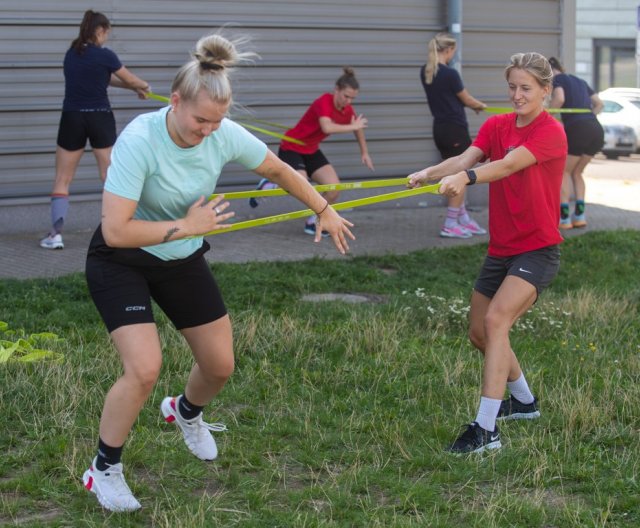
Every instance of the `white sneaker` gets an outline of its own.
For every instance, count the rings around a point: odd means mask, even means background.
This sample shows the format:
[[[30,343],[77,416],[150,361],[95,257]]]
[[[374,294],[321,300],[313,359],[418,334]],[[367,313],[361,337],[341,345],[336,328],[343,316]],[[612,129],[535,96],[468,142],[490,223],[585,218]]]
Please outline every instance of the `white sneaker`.
[[[212,460],[216,458],[218,454],[217,445],[210,431],[220,432],[228,430],[224,424],[217,423],[211,424],[205,423],[202,419],[202,413],[190,420],[183,419],[178,410],[177,397],[167,397],[162,400],[161,410],[166,422],[170,423],[174,422],[179,426],[183,433],[185,442],[190,451],[198,458],[202,460]]]
[[[47,249],[63,249],[64,245],[63,240],[61,235],[59,233],[53,236],[49,234],[44,238],[40,242],[40,247]]]
[[[124,478],[122,463],[114,464],[104,471],[97,470],[95,457],[90,467],[83,476],[84,487],[96,495],[99,502],[105,509],[115,512],[125,512],[134,511],[140,509],[141,505],[133,495]]]

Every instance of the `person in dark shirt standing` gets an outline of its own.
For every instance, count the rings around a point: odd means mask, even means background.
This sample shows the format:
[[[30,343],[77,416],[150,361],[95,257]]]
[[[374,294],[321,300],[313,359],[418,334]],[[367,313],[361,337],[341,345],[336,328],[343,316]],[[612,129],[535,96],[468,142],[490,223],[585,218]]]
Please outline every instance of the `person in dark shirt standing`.
[[[149,84],[132,73],[124,67],[115,53],[104,46],[108,39],[111,28],[110,20],[103,13],[87,10],[84,14],[77,37],[72,43],[64,58],[65,94],[57,138],[55,180],[51,197],[51,228],[47,236],[40,241],[40,247],[47,249],[64,249],[62,231],[69,205],[69,188],[74,177],[88,138],[97,162],[101,179],[105,180],[112,147],[116,139],[116,126],[107,93],[108,85],[134,90],[142,100],[150,90]]]
[[[433,134],[435,143],[443,160],[462,154],[472,144],[464,109],[466,105],[479,113],[487,106],[470,95],[464,87],[459,73],[448,65],[456,51],[456,39],[448,33],[439,33],[428,43],[428,62],[421,68],[420,77],[433,119]],[[448,199],[447,216],[439,236],[451,238],[469,238],[473,235],[483,235],[488,232],[467,214],[465,204],[465,192]]]
[[[568,229],[586,226],[585,201],[585,184],[583,176],[583,171],[596,153],[601,150],[604,144],[604,131],[596,116],[602,109],[603,103],[591,87],[583,80],[573,75],[567,74],[558,59],[552,56],[549,60],[554,73],[553,89],[550,107],[555,108],[578,108],[592,110],[588,113],[565,113],[561,115],[568,143],[568,155],[563,177],[563,181],[561,193],[560,229]],[[570,215],[570,199],[573,193],[575,200],[573,219]]]

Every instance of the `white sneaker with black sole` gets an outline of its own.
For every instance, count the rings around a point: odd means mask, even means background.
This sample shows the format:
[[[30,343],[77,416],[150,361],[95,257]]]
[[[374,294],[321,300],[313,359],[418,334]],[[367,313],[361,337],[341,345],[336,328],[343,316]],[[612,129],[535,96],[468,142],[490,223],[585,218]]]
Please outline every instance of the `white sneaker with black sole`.
[[[62,237],[60,233],[53,235],[49,234],[44,238],[40,242],[40,247],[47,249],[63,249],[64,245]]]

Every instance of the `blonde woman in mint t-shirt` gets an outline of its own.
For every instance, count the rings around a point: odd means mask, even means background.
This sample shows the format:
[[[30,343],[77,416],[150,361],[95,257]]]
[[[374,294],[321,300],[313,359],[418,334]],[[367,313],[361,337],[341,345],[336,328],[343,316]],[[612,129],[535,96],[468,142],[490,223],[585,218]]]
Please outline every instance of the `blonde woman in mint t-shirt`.
[[[89,290],[123,364],[123,372],[107,393],[100,422],[96,456],[82,477],[86,488],[95,494],[102,507],[118,512],[133,511],[142,507],[125,482],[121,457],[125,441],[161,372],[162,350],[153,311],[153,299],[184,338],[195,358],[180,395],[166,395],[159,406],[166,421],[177,425],[191,454],[204,462],[217,458],[218,448],[211,431],[224,431],[224,425],[203,422],[203,409],[219,393],[234,370],[232,327],[222,296],[203,254],[210,248],[202,235],[229,225],[227,221],[235,215],[222,195],[208,202],[205,197],[213,193],[224,165],[233,161],[276,183],[317,213],[320,228],[329,232],[340,254],[348,250],[347,238],[353,238],[350,226],[306,180],[267,149],[266,145],[226,117],[232,100],[228,69],[248,56],[237,51],[235,44],[220,35],[210,35],[199,40],[193,59],[180,69],[171,87],[170,107],[137,117],[121,134],[115,145],[103,195],[102,222],[91,242],[85,267]]]

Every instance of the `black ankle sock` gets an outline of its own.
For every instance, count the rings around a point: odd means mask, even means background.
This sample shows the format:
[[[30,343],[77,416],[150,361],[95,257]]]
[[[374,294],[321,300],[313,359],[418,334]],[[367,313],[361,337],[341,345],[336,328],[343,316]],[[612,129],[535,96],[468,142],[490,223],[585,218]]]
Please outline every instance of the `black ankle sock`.
[[[123,446],[117,447],[113,447],[106,445],[100,437],[99,441],[98,452],[96,459],[96,468],[100,471],[106,470],[110,466],[120,463]]]
[[[198,406],[188,401],[188,400],[183,393],[178,400],[178,410],[181,417],[187,420],[193,419],[201,413],[204,407],[202,406]]]
[[[570,208],[568,203],[561,203],[561,205],[560,214],[562,219],[566,219],[569,218],[570,214]]]
[[[577,200],[575,206],[575,215],[578,216],[584,214],[585,210],[585,205],[584,201],[580,200]]]

